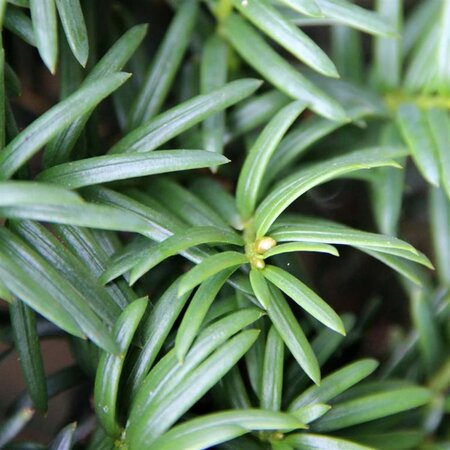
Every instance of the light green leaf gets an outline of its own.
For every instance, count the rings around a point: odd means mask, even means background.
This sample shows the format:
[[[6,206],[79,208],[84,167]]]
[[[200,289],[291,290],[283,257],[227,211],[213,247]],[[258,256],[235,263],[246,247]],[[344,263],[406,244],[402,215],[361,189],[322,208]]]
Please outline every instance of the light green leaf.
[[[187,293],[180,298],[178,295],[178,288],[179,282],[177,278],[161,296],[152,307],[150,313],[140,328],[143,345],[139,354],[131,369],[126,381],[127,389],[131,393],[131,397],[134,397],[143,380],[148,373],[172,328],[188,299],[190,292]]]
[[[63,185],[73,189],[95,184],[131,178],[191,169],[223,164],[229,161],[224,156],[200,150],[164,150],[154,152],[150,154],[132,153],[114,155],[100,156],[63,164],[50,168],[39,174],[38,179],[47,182]]]
[[[333,77],[339,77],[338,73],[333,63],[326,54],[312,39],[293,24],[287,20],[266,0],[251,1],[244,4],[241,0],[232,0],[233,4],[238,11],[257,27],[276,42],[307,65],[323,75]]]
[[[225,269],[238,266],[249,263],[247,256],[242,253],[234,251],[226,251],[208,257],[188,272],[184,274],[180,282],[179,291],[180,296],[197,286],[210,277]]]
[[[439,17],[440,18],[439,29],[440,33],[437,51],[437,83],[439,92],[443,95],[450,95],[450,65],[449,61],[450,45],[450,2],[446,1],[443,1]]]
[[[102,79],[88,83],[64,100],[46,112],[33,122],[5,147],[0,156],[0,179],[3,180],[9,178],[44,145],[60,131],[66,127],[74,120],[91,109],[120,86],[129,78],[129,74],[117,73]]]
[[[32,46],[36,46],[35,37],[33,27],[31,20],[24,12],[17,8],[11,5],[9,5],[5,13],[3,26],[9,30],[16,35],[25,42]]]
[[[117,356],[109,353],[104,353],[100,359],[96,374],[94,394],[96,413],[98,419],[105,430],[111,436],[118,436],[120,433],[120,427],[118,421],[118,406],[119,384],[125,357],[131,344],[134,335],[148,303],[148,299],[145,297],[129,304],[122,313],[114,326],[113,332],[120,353]]]
[[[222,243],[234,245],[243,245],[243,240],[236,234],[232,232],[214,227],[208,227],[195,227],[186,229],[184,232],[172,236],[147,250],[135,263],[130,274],[130,284],[134,284],[143,275],[165,259],[191,247],[206,243],[214,244],[215,243]]]
[[[312,428],[318,431],[331,431],[345,428],[395,414],[401,412],[410,410],[426,404],[431,400],[431,393],[428,389],[420,387],[400,387],[394,388],[386,392],[372,394],[343,402],[336,405],[322,418],[315,422]]]
[[[267,312],[274,326],[290,351],[301,367],[305,372],[316,384],[320,384],[320,368],[314,353],[299,324],[281,293],[276,287],[270,288],[271,296]]]
[[[352,437],[365,445],[368,445],[376,449],[391,450],[413,450],[419,448],[424,441],[425,437],[424,431],[412,429],[410,430],[406,429],[406,430],[386,432],[381,432],[377,433],[367,432],[363,434],[357,433],[352,434]]]
[[[126,435],[132,448],[147,448],[160,436],[183,414],[214,385],[226,373],[230,370],[252,345],[256,339],[259,332],[255,330],[248,330],[240,333],[224,344],[199,366],[183,379],[172,392],[158,402],[152,402],[135,423],[130,417],[126,431]]]
[[[71,450],[74,444],[74,438],[75,438],[74,434],[77,426],[76,422],[75,422],[68,425],[61,430],[56,437],[49,446],[49,450]]]
[[[260,407],[265,410],[277,411],[281,410],[283,380],[284,354],[284,343],[276,328],[272,326],[269,331],[266,342],[265,349],[263,370],[261,382],[260,395]],[[305,423],[301,419],[296,416],[300,422]]]
[[[447,131],[450,130],[450,120],[448,111],[435,109],[429,109],[424,112],[428,125],[431,131],[432,138],[434,142],[438,157],[438,165],[440,172],[440,176],[441,184],[450,200],[450,133]]]
[[[401,80],[402,61],[401,40],[398,36],[389,38],[387,37],[376,36],[374,43],[374,62],[375,78],[378,85],[382,91],[391,91],[399,88]],[[403,14],[403,2],[400,0],[377,0],[377,11],[381,17],[383,17],[388,24],[391,24],[394,29],[401,31]]]
[[[201,63],[200,78],[200,90],[201,94],[207,94],[225,85],[227,77],[228,51],[227,43],[218,35],[214,34],[206,40],[203,50]],[[225,113],[221,111],[210,117],[206,118],[202,125],[202,133],[203,149],[223,154],[225,124]]]
[[[433,246],[434,256],[436,263],[436,269],[440,283],[444,286],[450,286],[450,201],[445,195],[442,189],[430,189],[429,205],[430,211],[431,233],[433,241]]]
[[[434,186],[439,186],[439,166],[437,149],[424,113],[419,108],[413,104],[402,104],[397,111],[397,120],[399,127],[404,139],[408,146],[412,156],[419,170],[427,181]]]
[[[244,411],[235,410],[218,412],[189,420],[173,428],[152,444],[152,449],[157,450],[172,450],[176,448],[188,448],[191,450],[201,450],[230,439],[229,435],[235,437],[251,431],[262,430],[273,430],[297,428],[301,424],[288,414],[253,409],[249,409]]]
[[[296,11],[297,11],[308,16],[317,17],[321,17],[322,13],[316,1],[314,0],[278,0],[278,2],[282,3]]]
[[[362,83],[365,73],[362,43],[362,38],[361,33],[357,30],[344,25],[332,25],[331,30],[331,44],[332,58],[342,79],[356,83]]]
[[[325,404],[317,403],[308,406],[304,406],[292,412],[292,414],[296,416],[302,423],[308,424],[316,420],[321,417],[328,412],[331,408],[331,406]]]
[[[255,296],[263,308],[267,309],[270,301],[271,295],[267,282],[262,274],[260,270],[252,267],[250,271],[249,278],[251,285],[253,291]]]
[[[271,192],[258,207],[255,213],[254,225],[258,237],[264,236],[278,216],[294,201],[304,193],[316,186],[330,180],[358,170],[369,169],[374,167],[387,166],[399,166],[394,161],[382,154],[379,148],[373,149],[355,151],[343,156],[339,156],[322,162],[316,163],[306,168],[299,171],[287,178],[275,188]]]
[[[176,333],[175,344],[175,352],[179,361],[183,362],[201,326],[212,303],[228,278],[230,277],[234,270],[229,268],[211,277],[202,283],[191,300]]]
[[[362,445],[346,440],[339,438],[325,436],[316,434],[309,433],[307,434],[291,434],[285,440],[296,449],[307,450],[376,450],[373,448]]]
[[[378,366],[377,361],[370,359],[364,359],[348,365],[343,368],[336,371],[322,379],[320,386],[312,386],[300,394],[290,404],[288,410],[293,411],[308,405],[320,403],[327,403],[351,387],[370,375]]]
[[[143,85],[137,96],[130,116],[129,129],[133,129],[152,118],[161,108],[168,94],[174,79],[187,48],[193,30],[196,22],[198,10],[198,0],[187,0],[182,2],[163,39],[153,60],[152,64],[147,71]]]
[[[233,47],[247,63],[260,73],[270,82],[280,90],[291,97],[305,102],[317,113],[332,120],[343,121],[347,120],[346,114],[338,103],[329,97],[303,76],[272,49],[255,30],[236,14],[232,14],[222,23],[222,31]]]
[[[109,153],[132,152],[147,152],[155,149],[194,125],[251,95],[261,85],[260,81],[252,79],[241,79],[227,84],[223,87],[208,94],[197,96],[159,115],[151,120],[147,121],[137,128],[126,135],[120,140],[110,149]]]
[[[138,25],[133,27],[121,36],[93,68],[84,81],[83,85],[103,78],[121,70],[134,53],[146,35],[147,29],[147,25]],[[44,156],[44,160],[47,166],[51,166],[62,163],[67,162],[71,153],[87,122],[92,112],[92,109],[81,116],[71,121],[69,125],[57,134],[47,145]]]
[[[303,283],[295,277],[282,269],[275,266],[267,265],[262,271],[265,278],[275,285],[287,295],[291,298],[301,307],[311,314],[315,318],[326,326],[336,331],[341,334],[345,335],[345,331],[344,326],[340,318],[329,305]]]
[[[75,57],[84,68],[86,65],[89,53],[88,35],[81,7],[79,0],[56,0],[56,4],[63,28],[70,47]]]
[[[55,0],[30,0],[30,6],[32,22],[36,43],[41,57],[45,64],[53,74],[55,73],[57,61],[58,49],[58,43],[57,22]]]
[[[291,252],[318,252],[327,253],[335,256],[339,256],[338,250],[334,246],[326,244],[315,243],[305,242],[294,242],[290,243],[277,245],[263,254],[264,259],[280,254]]]
[[[11,324],[14,336],[15,347],[27,387],[27,390],[32,400],[34,407],[42,411],[47,411],[47,390],[43,363],[36,326],[36,317],[34,311],[21,301],[13,299],[9,309],[10,310]]]
[[[371,34],[385,36],[391,36],[395,35],[396,31],[390,22],[385,20],[385,18],[373,12],[358,6],[346,0],[316,0],[323,14],[323,16],[337,22],[360,30]]]
[[[258,137],[246,158],[239,176],[236,193],[236,200],[238,209],[243,219],[245,220],[252,216],[260,193],[261,184],[271,158],[283,136],[287,130],[298,117],[305,108],[305,104],[301,102],[293,102],[285,107],[271,120]]]

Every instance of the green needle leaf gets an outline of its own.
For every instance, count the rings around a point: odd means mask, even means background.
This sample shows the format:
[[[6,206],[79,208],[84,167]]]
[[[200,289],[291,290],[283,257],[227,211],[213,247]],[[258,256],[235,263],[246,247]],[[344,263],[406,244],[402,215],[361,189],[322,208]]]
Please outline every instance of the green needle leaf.
[[[424,113],[418,109],[418,107],[412,104],[402,104],[397,111],[397,121],[401,132],[410,150],[412,156],[419,170],[427,181],[434,186],[439,186],[439,166],[437,149]]]
[[[291,298],[301,307],[326,326],[336,331],[341,334],[346,335],[345,330],[341,319],[328,304],[298,279],[287,272],[275,266],[267,265],[262,271],[264,277],[274,284],[287,295]]]
[[[164,102],[171,86],[188,45],[193,30],[196,22],[199,4],[197,0],[185,0],[181,4],[175,16],[166,33],[163,41],[160,45],[152,63],[147,72],[142,88],[136,97],[135,103],[130,116],[129,128],[132,129],[147,121],[157,114]]]
[[[274,285],[270,290],[272,294],[267,312],[274,326],[290,351],[298,363],[305,372],[316,384],[320,384],[320,368],[314,353],[297,320],[283,296]]]
[[[230,277],[234,270],[230,269],[218,273],[201,284],[190,302],[176,333],[175,344],[175,352],[179,361],[183,362],[185,357],[201,326],[212,303],[228,278]]]
[[[115,325],[113,331],[120,354],[116,355],[108,353],[103,353],[98,365],[96,377],[94,394],[96,413],[100,422],[108,434],[113,437],[120,434],[120,427],[118,423],[117,410],[117,406],[119,391],[119,384],[123,367],[125,356],[131,344],[134,335],[144,313],[149,300],[145,297],[133,302],[125,308]]]
[[[243,240],[236,234],[232,232],[214,227],[208,227],[197,227],[189,228],[180,234],[176,234],[156,245],[151,247],[135,264],[130,273],[130,284],[134,284],[139,278],[165,259],[191,247],[206,243],[221,243],[235,245],[243,245]]]
[[[79,0],[56,0],[56,4],[63,28],[70,47],[75,57],[84,68],[86,65],[89,53],[88,35],[81,7]]]
[[[172,108],[167,111],[148,121],[126,135],[120,140],[110,149],[109,153],[134,152],[147,152],[155,149],[203,120],[249,96],[259,88],[262,82],[254,79],[241,79],[227,84],[221,88],[214,91],[208,94],[197,96]]]
[[[321,17],[322,15],[320,8],[315,0],[278,0],[279,3],[282,3],[294,10],[308,16],[315,17]]]
[[[335,256],[339,256],[338,250],[334,246],[326,244],[303,242],[294,242],[290,243],[277,245],[273,248],[267,251],[263,255],[264,259],[280,254],[291,252],[318,252],[327,253]]]
[[[54,440],[49,447],[49,450],[71,450],[73,446],[74,442],[74,434],[76,429],[77,423],[71,423],[62,429],[58,434]]]
[[[302,100],[310,106],[312,110],[323,116],[335,121],[346,121],[347,117],[344,111],[338,103],[328,96],[303,76],[291,65],[274,51],[255,30],[236,14],[231,14],[222,24],[222,31],[233,47],[247,63],[281,91],[294,99]]]
[[[255,214],[254,225],[257,233],[257,237],[261,237],[265,235],[273,223],[284,210],[294,201],[304,193],[316,186],[330,180],[358,170],[369,169],[373,167],[388,166],[399,166],[395,162],[390,159],[385,157],[379,149],[371,149],[352,152],[346,155],[333,158],[327,161],[320,162],[301,170],[287,178],[272,191],[258,207]]]
[[[333,63],[326,54],[309,36],[304,33],[297,27],[286,19],[266,0],[251,1],[245,4],[240,0],[232,0],[233,5],[240,13],[272,39],[307,65],[323,75],[333,77],[339,77],[337,70]]]
[[[30,421],[34,415],[35,411],[27,406],[17,410],[3,420],[0,424],[0,447],[3,447],[15,437],[26,425]]]
[[[30,0],[30,6],[32,22],[36,43],[41,57],[45,64],[53,74],[55,73],[58,53],[58,45],[57,22],[55,0]]]
[[[26,383],[28,392],[32,400],[34,407],[42,411],[47,411],[47,391],[45,375],[41,351],[39,343],[39,338],[37,333],[35,313],[24,303],[15,298],[10,306],[11,325],[13,330],[15,346]]]
[[[300,424],[291,416],[287,414],[253,409],[241,410],[224,411],[217,413],[205,415],[201,417],[189,420],[181,424],[174,427],[152,444],[152,449],[157,450],[172,450],[178,448],[188,448],[191,450],[201,450],[207,448],[251,431],[262,430],[274,430],[298,428]]]
[[[207,257],[203,261],[193,268],[182,277],[180,282],[179,291],[180,296],[194,288],[210,277],[225,269],[249,263],[247,256],[242,253],[234,251],[226,251],[221,253]]]
[[[125,82],[129,78],[129,74],[121,73],[117,73],[99,80],[88,83],[77,91],[42,115],[24,130],[14,139],[7,145],[0,155],[0,180],[4,180],[9,178],[44,145],[62,129],[66,127],[73,121],[96,105]]]
[[[374,450],[373,448],[358,444],[344,439],[326,436],[310,433],[306,434],[291,434],[286,439],[287,443],[296,449],[309,450]]]
[[[284,356],[284,343],[276,328],[272,326],[269,331],[266,342],[262,377],[261,381],[260,398],[260,407],[265,410],[279,411],[281,408],[283,380]]]
[[[166,396],[158,402],[150,403],[149,407],[145,409],[136,422],[132,422],[130,417],[126,431],[126,435],[132,448],[147,448],[160,436],[186,411],[226,374],[248,350],[255,341],[260,331],[256,330],[248,330],[240,333],[224,344],[217,350],[197,368],[191,372]]]
[[[346,401],[333,406],[332,410],[314,424],[312,428],[321,432],[341,429],[385,417],[422,406],[429,402],[432,394],[428,389],[420,387],[401,387],[392,389],[386,392],[372,394],[351,400]]]
[[[287,410],[294,411],[311,404],[322,403],[327,403],[359,382],[373,373],[378,366],[377,361],[370,359],[364,359],[348,365],[323,378],[320,386],[312,386],[303,392],[292,401]]]
[[[252,289],[256,298],[264,309],[267,309],[270,301],[271,295],[267,282],[260,270],[252,267],[250,271],[249,277]]]
[[[237,206],[244,220],[252,216],[260,193],[261,184],[271,158],[283,136],[287,130],[298,117],[305,108],[305,104],[301,102],[293,102],[285,107],[271,120],[258,137],[246,158],[239,176],[236,193],[236,198]]]
[[[47,182],[63,185],[73,189],[96,184],[156,174],[206,167],[223,164],[230,161],[224,156],[201,150],[166,150],[162,151],[156,151],[150,154],[132,153],[114,155],[100,156],[63,164],[50,168],[39,174],[38,179]]]

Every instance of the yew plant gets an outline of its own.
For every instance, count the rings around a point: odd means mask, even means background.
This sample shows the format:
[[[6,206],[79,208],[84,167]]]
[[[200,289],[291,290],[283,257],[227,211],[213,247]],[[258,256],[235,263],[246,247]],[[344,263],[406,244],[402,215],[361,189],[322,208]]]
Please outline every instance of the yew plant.
[[[18,357],[26,390],[3,414],[0,426],[0,449],[247,450],[450,449],[450,0],[377,0],[371,3],[346,0],[85,0],[0,0],[0,21],[3,31],[0,65],[0,230],[1,364]],[[57,424],[61,431],[43,442],[27,439],[30,420],[48,411],[50,399],[73,388],[77,391],[68,420]],[[52,373],[44,370],[43,341],[50,338],[68,342],[74,364]],[[45,107],[33,108],[33,88],[45,101]]]

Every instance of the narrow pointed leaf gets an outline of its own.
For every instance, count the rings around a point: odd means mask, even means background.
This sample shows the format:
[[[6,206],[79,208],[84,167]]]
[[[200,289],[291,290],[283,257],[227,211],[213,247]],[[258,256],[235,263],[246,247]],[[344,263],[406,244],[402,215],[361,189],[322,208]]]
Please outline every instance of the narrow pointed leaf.
[[[88,111],[120,86],[129,78],[128,74],[120,73],[116,73],[100,80],[88,83],[66,99],[55,106],[42,115],[24,130],[14,139],[8,144],[0,156],[0,179],[8,179],[44,145],[62,129],[63,129],[79,116]]]
[[[14,412],[3,420],[0,424],[0,447],[3,447],[15,437],[26,425],[32,418],[34,414],[34,410],[28,407],[24,407]]]
[[[146,297],[141,299],[136,300],[126,307],[116,323],[113,330],[120,353],[119,355],[113,355],[109,353],[104,353],[101,358],[97,370],[94,393],[96,412],[98,419],[108,434],[112,436],[117,436],[120,432],[117,414],[117,406],[119,390],[119,384],[125,357],[135,332],[144,313],[149,300]]]
[[[36,319],[34,311],[21,301],[15,299],[10,306],[11,325],[13,330],[15,346],[26,383],[28,392],[33,402],[34,407],[42,411],[47,411],[47,394],[45,374],[39,340],[36,324]]]
[[[390,36],[395,35],[396,31],[393,27],[390,22],[386,21],[382,16],[358,6],[346,0],[316,0],[324,16],[335,21],[371,34],[386,36]]]
[[[294,242],[290,243],[278,245],[271,249],[267,251],[263,254],[264,259],[280,254],[291,252],[316,252],[327,253],[335,256],[339,256],[337,249],[332,245],[316,243],[304,242]]]
[[[163,41],[160,45],[152,63],[146,75],[142,88],[138,94],[131,115],[130,124],[129,128],[132,129],[147,121],[158,113],[166,98],[190,40],[190,36],[196,23],[198,8],[198,0],[187,0],[182,3],[168,29]]]
[[[266,309],[268,308],[271,296],[267,282],[260,270],[252,267],[249,276],[251,286],[255,296],[263,308]]]
[[[325,325],[341,334],[345,335],[345,331],[344,326],[340,318],[329,305],[303,283],[295,277],[287,272],[275,266],[268,265],[262,271],[264,277],[274,284],[287,295],[291,298],[301,307],[311,314],[312,316]]]
[[[30,5],[31,15],[36,44],[42,59],[51,72],[54,73],[56,69],[58,50],[58,45],[57,22],[55,0],[31,0]]]
[[[127,387],[133,397],[156,359],[167,337],[188,299],[190,292],[181,297],[178,296],[178,285],[179,283],[178,278],[161,296],[153,306],[148,317],[141,326],[141,339],[143,343],[142,349],[139,354],[127,378]]]
[[[116,351],[116,347],[108,329],[106,326],[90,307],[78,291],[67,281],[48,263],[39,255],[29,247],[18,237],[4,228],[0,228],[0,243],[1,249],[9,259],[13,260],[17,264],[21,264],[23,272],[27,273],[30,279],[39,284],[47,293],[44,301],[47,301],[46,297],[53,297],[54,301],[58,305],[57,312],[62,308],[65,312],[61,317],[72,317],[82,331],[99,346],[114,353]],[[28,301],[19,295],[18,295],[22,300]],[[6,282],[8,286],[8,280]]]
[[[432,138],[435,143],[439,162],[441,184],[446,193],[448,198],[450,199],[450,134],[448,131],[450,128],[450,120],[448,111],[437,109],[428,109],[425,113],[429,127],[430,127]]]
[[[301,102],[293,102],[284,108],[272,119],[259,136],[246,158],[240,173],[237,186],[236,197],[237,206],[244,220],[249,218],[254,211],[260,192],[262,181],[269,164],[271,158],[283,136],[287,130],[305,108],[305,104]]]
[[[344,367],[323,378],[321,382],[320,386],[311,386],[294,399],[289,406],[289,411],[294,411],[311,404],[320,403],[327,403],[371,374],[378,367],[378,363],[374,360],[370,359],[366,359],[355,362]]]
[[[294,357],[305,372],[316,384],[320,384],[320,368],[314,353],[297,320],[280,292],[275,288],[271,288],[271,294],[272,294],[267,312],[274,326],[277,330],[286,345]]]
[[[164,432],[226,373],[230,370],[252,345],[256,339],[259,332],[254,329],[242,332],[224,344],[196,369],[186,376],[171,393],[158,403],[147,408],[137,422],[129,422],[126,433],[132,447],[139,448],[147,448]]]
[[[49,450],[71,450],[74,443],[74,435],[76,428],[76,423],[71,423],[62,429],[58,434],[54,441],[53,441],[49,447]]]
[[[358,444],[344,439],[309,433],[307,434],[292,434],[287,437],[286,441],[296,449],[309,450],[375,450],[371,447],[368,447],[364,445]]]
[[[331,408],[331,406],[320,403],[315,403],[317,404],[313,404],[299,408],[291,413],[296,417],[303,423],[308,424],[316,420],[321,417],[328,412]]]
[[[56,4],[63,28],[70,47],[75,57],[83,67],[86,65],[88,57],[89,51],[88,35],[85,24],[83,14],[79,0],[56,0]]]
[[[276,42],[303,62],[318,72],[325,76],[338,77],[337,71],[333,63],[322,49],[308,36],[297,27],[286,19],[266,0],[252,1],[245,4],[238,0],[232,0],[233,4],[238,11],[257,27]]]
[[[388,166],[397,166],[397,163],[379,154],[378,150],[360,150],[352,153],[315,164],[306,169],[301,170],[286,179],[269,194],[256,210],[254,223],[258,237],[264,236],[278,216],[294,201],[304,193],[316,186],[335,178],[358,170],[369,169],[373,167]]]
[[[431,400],[431,393],[428,389],[420,387],[401,387],[385,392],[372,394],[337,404],[322,418],[314,424],[313,429],[319,431],[330,431],[345,428],[377,419],[401,412],[410,410],[426,404]]]
[[[179,234],[176,234],[156,245],[151,247],[140,259],[136,261],[130,275],[130,284],[132,284],[143,275],[165,259],[191,247],[206,243],[222,243],[234,245],[243,245],[242,238],[236,234],[228,231],[213,227],[193,227]]]
[[[208,415],[201,417],[192,419],[173,428],[156,441],[152,446],[155,450],[169,450],[177,448],[188,448],[192,450],[201,450],[229,439],[223,439],[229,432],[237,436],[250,431],[263,430],[274,430],[295,428],[300,425],[293,417],[284,413],[279,413],[254,409],[249,409],[244,411],[225,411]]]
[[[227,43],[218,35],[214,34],[206,41],[202,55],[200,79],[200,90],[201,94],[207,94],[225,85],[227,76],[228,52]],[[225,125],[225,113],[221,111],[210,117],[206,118],[202,125],[203,148],[208,151],[223,153]]]
[[[225,269],[242,265],[249,262],[247,256],[241,253],[234,251],[225,251],[205,258],[202,262],[193,268],[183,276],[180,282],[179,291],[180,296],[186,292],[194,288],[210,277]]]
[[[150,154],[132,153],[113,155],[101,156],[58,165],[46,170],[39,175],[37,179],[66,186],[72,189],[90,185],[150,175],[204,167],[223,164],[230,161],[221,155],[199,150],[165,150],[154,152]]]
[[[234,269],[229,269],[218,273],[201,284],[190,302],[176,333],[175,344],[175,352],[179,361],[183,362],[186,355],[199,330],[212,303],[225,282],[231,275]]]
[[[30,18],[19,8],[9,5],[5,13],[3,26],[9,30],[16,35],[25,42],[32,46],[36,46],[36,41],[32,23]]]
[[[276,328],[272,326],[269,331],[266,342],[264,359],[263,372],[261,381],[260,400],[260,405],[263,410],[279,411],[281,407],[283,380],[284,352],[284,343]]]
[[[218,112],[238,102],[252,94],[261,84],[260,80],[248,79],[241,79],[227,84],[223,87],[208,94],[197,96],[159,115],[151,120],[147,121],[137,128],[129,133],[120,140],[111,148],[110,153],[131,152],[147,152],[155,149],[196,124]]]
[[[450,95],[450,63],[449,59],[450,45],[450,4],[447,0],[442,3],[442,8],[440,12],[440,24],[439,28],[440,30],[439,43],[437,51],[437,83],[439,92],[443,95]]]
[[[419,170],[427,181],[434,186],[439,186],[439,165],[436,145],[431,134],[430,128],[426,120],[426,116],[414,104],[402,104],[397,111],[397,121],[401,132],[410,150],[412,156]]]
[[[278,2],[282,3],[296,11],[309,16],[316,17],[320,17],[322,14],[320,8],[315,0],[278,0]]]
[[[339,121],[345,121],[347,116],[339,104],[329,97],[303,76],[292,66],[274,51],[255,30],[237,15],[231,14],[222,25],[223,32],[233,47],[247,63],[260,73],[270,82],[280,90],[292,98],[304,101],[310,106],[312,110],[325,117]]]
[[[147,25],[138,25],[133,27],[122,35],[94,67],[83,82],[84,85],[103,78],[121,70],[127,62],[133,55],[145,36],[147,31]],[[63,163],[67,161],[92,112],[92,109],[70,122],[70,124],[57,134],[49,143],[46,148],[44,159],[48,167],[58,164]]]

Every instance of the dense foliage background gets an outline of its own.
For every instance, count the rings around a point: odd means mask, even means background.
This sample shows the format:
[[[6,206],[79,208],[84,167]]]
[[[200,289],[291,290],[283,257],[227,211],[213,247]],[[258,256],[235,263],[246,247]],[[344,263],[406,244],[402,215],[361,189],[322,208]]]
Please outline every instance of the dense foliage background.
[[[450,449],[450,308],[450,0],[352,2],[347,0],[200,0],[158,1],[0,0],[0,22],[3,28],[0,61],[0,369],[0,448],[17,449],[246,449]]]

